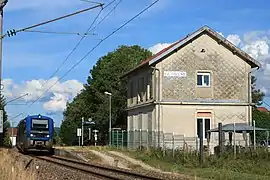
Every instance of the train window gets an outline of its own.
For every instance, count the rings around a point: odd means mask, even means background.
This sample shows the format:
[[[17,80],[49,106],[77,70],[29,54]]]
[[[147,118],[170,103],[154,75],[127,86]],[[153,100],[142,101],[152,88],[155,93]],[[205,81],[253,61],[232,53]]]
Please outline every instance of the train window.
[[[48,120],[44,120],[43,118],[43,120],[39,119],[32,119],[32,125],[31,129],[36,130],[48,130]]]

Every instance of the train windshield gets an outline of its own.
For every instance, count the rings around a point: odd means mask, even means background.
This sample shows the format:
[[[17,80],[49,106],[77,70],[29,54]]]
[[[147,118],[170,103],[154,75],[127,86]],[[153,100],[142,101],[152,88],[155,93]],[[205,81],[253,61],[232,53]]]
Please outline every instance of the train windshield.
[[[32,119],[32,125],[31,129],[34,130],[48,130],[49,126],[49,124],[48,120],[40,119]]]

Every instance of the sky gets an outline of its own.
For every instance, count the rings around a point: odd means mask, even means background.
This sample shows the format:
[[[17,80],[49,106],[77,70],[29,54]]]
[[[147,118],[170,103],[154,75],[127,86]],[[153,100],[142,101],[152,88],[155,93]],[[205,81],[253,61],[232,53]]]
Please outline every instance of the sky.
[[[257,87],[266,93],[265,102],[270,105],[270,26],[269,22],[270,16],[270,1],[263,0],[258,3],[250,0],[228,1],[214,0],[203,1],[197,0],[161,0],[152,7],[101,44],[73,69],[68,70],[76,63],[102,39],[154,1],[152,0],[116,0],[114,3],[102,10],[93,27],[112,9],[116,7],[108,17],[87,35],[79,46],[61,67],[57,73],[53,74],[66,58],[78,42],[82,36],[74,34],[48,34],[32,32],[20,32],[15,36],[3,38],[3,70],[2,74],[4,87],[3,92],[8,101],[28,93],[28,95],[7,104],[6,108],[9,117],[16,125],[19,120],[30,114],[39,114],[48,115],[54,118],[56,126],[59,126],[63,118],[63,113],[67,101],[71,101],[82,89],[87,79],[90,70],[99,58],[114,50],[121,45],[139,45],[155,53],[174,42],[205,25],[209,26],[256,59],[262,63],[262,69],[253,72],[257,79]],[[25,1],[19,0],[9,0],[4,9],[4,33],[12,29],[20,29],[76,11],[96,4],[78,0],[29,0]],[[100,11],[100,7],[90,11],[35,28],[30,30],[78,33],[85,33]],[[101,0],[106,5],[112,0]],[[54,84],[55,84],[49,91],[45,91]],[[61,78],[68,71],[67,75]]]

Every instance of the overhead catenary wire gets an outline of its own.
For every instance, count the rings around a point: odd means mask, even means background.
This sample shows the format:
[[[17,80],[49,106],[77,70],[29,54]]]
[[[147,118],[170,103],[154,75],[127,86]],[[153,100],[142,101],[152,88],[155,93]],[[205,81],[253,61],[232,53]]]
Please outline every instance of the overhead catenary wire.
[[[88,56],[103,42],[109,38],[114,34],[124,27],[139,16],[143,13],[150,8],[160,0],[157,0],[153,2],[145,8],[130,19],[122,25],[116,29],[104,38],[98,43],[89,51],[76,63],[63,75],[52,85],[47,89],[36,99],[28,106],[30,106],[36,102],[46,93],[60,81],[67,75],[79,64]]]
[[[96,8],[100,7],[104,8],[103,7],[104,4],[99,4],[95,6],[94,6],[84,9],[77,11],[73,13],[68,14],[54,19],[39,23],[28,27],[17,30],[15,30],[15,33],[21,32],[27,30],[37,27],[53,22],[59,20],[72,16],[88,11]],[[0,38],[3,38],[7,36],[9,34],[7,33],[5,34]]]
[[[62,62],[52,74],[45,82],[45,83],[42,84],[42,86],[43,88],[46,83],[47,85],[47,83],[60,69],[67,61],[70,57],[75,51],[81,43],[85,37],[86,36],[82,36],[81,38],[72,50]],[[89,33],[90,32],[92,27],[100,15],[102,11],[103,10],[109,6],[114,2],[117,0],[114,0],[112,1],[100,10],[98,14],[94,20],[91,24],[89,28],[87,29],[86,33]]]
[[[85,33],[71,32],[63,32],[49,31],[34,30],[25,30],[24,32],[38,33],[53,34],[65,34],[70,35],[68,34],[73,35],[83,36],[92,35],[98,35],[95,33]]]

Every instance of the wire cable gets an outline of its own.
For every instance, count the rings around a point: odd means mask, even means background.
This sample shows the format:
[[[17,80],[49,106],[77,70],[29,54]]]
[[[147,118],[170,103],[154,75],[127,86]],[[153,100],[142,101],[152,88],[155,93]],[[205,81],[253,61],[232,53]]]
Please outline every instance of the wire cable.
[[[72,50],[62,62],[52,74],[45,82],[45,83],[42,84],[42,87],[44,87],[44,86],[49,80],[50,79],[54,76],[67,61],[70,57],[75,51],[81,43],[85,37],[86,36],[82,36],[81,38]],[[100,10],[98,14],[94,20],[91,24],[89,28],[87,29],[86,33],[89,33],[90,32],[92,27],[100,15],[102,11],[103,10],[113,3],[113,2],[117,1],[115,0],[111,1],[110,3]]]
[[[73,13],[62,16],[54,19],[50,20],[40,23],[24,28],[17,30],[12,33],[15,33],[16,35],[16,33],[24,31],[30,29],[40,26],[56,21],[62,19],[75,15],[80,14],[80,13],[88,11],[94,9],[98,7],[103,7],[104,4],[101,4],[91,7],[78,11],[77,11]],[[8,35],[8,33],[5,34],[1,37],[2,39]]]
[[[96,27],[100,24],[114,11],[122,1],[123,0],[119,0],[119,2],[110,10],[112,11],[110,11],[98,22],[96,26],[94,26],[91,30],[92,32],[95,28],[96,30]]]
[[[45,31],[31,30],[25,30],[24,32],[39,33],[55,34],[65,34],[76,35],[81,36],[94,35],[98,35],[95,33],[83,33],[69,32],[61,32],[49,31]]]
[[[124,27],[139,16],[143,13],[150,8],[160,0],[157,0],[153,2],[148,6],[141,11],[126,22],[115,30],[108,35],[104,38],[98,43],[89,51],[76,63],[62,76],[51,86],[46,90],[36,99],[28,106],[30,106],[36,102],[46,93],[53,87],[61,80],[67,75],[79,64],[91,53],[103,42],[109,38],[114,34]]]

